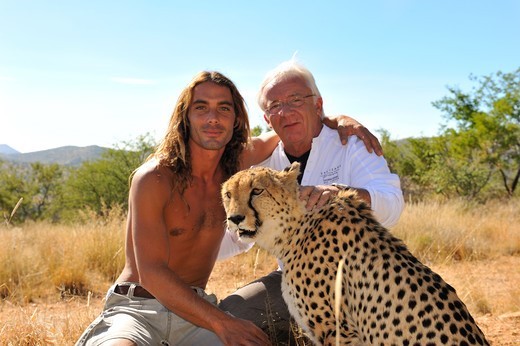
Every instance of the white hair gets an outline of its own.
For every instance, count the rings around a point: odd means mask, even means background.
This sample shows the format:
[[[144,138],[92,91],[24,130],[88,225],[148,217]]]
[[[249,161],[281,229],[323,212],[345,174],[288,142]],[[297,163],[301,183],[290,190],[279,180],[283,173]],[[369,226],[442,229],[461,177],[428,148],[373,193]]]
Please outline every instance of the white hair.
[[[321,96],[312,73],[304,66],[296,61],[294,55],[292,59],[281,63],[275,68],[267,73],[260,87],[257,98],[257,102],[261,109],[265,111],[266,107],[266,87],[269,85],[294,78],[299,78],[303,80],[311,90],[314,95],[321,98]]]

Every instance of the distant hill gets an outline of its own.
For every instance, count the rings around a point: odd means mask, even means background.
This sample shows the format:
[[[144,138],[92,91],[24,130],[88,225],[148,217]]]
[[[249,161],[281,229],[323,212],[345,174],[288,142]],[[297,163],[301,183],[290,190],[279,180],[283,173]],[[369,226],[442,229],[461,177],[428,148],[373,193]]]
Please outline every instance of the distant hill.
[[[69,146],[27,153],[20,153],[4,144],[0,146],[0,159],[17,163],[28,163],[39,162],[45,164],[52,164],[54,163],[67,166],[77,166],[86,161],[94,161],[100,158],[103,152],[109,149],[94,145],[85,147]]]
[[[4,154],[7,155],[15,154],[19,154],[19,152],[6,144],[0,144],[0,155]]]

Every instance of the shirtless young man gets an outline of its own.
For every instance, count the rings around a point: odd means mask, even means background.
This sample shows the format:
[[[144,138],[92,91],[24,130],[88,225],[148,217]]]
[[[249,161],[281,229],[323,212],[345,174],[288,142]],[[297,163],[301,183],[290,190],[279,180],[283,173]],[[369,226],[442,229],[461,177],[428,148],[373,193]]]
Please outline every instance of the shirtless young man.
[[[217,72],[200,72],[181,93],[171,118],[166,135],[155,151],[133,176],[130,190],[126,246],[126,264],[116,283],[108,290],[105,308],[101,314],[86,330],[76,345],[269,345],[268,337],[252,322],[234,317],[218,308],[216,296],[206,294],[204,290],[218,255],[221,241],[225,233],[225,213],[220,200],[220,188],[222,183],[239,169],[258,163],[268,157],[278,142],[277,136],[269,134],[254,138],[249,145],[249,123],[243,99],[233,82]],[[368,137],[373,135],[357,124],[348,128]]]

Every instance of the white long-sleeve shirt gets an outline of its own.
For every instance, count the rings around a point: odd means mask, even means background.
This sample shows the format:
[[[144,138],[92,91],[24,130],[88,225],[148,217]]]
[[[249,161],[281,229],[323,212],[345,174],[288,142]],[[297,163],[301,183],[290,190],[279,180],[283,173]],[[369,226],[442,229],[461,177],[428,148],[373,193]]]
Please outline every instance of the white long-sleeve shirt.
[[[311,150],[302,179],[301,185],[330,185],[334,183],[346,184],[355,188],[363,188],[369,192],[371,199],[371,207],[377,220],[385,227],[390,228],[396,224],[404,208],[404,200],[400,185],[399,177],[395,174],[391,173],[384,158],[368,152],[363,142],[355,136],[350,137],[347,145],[342,144],[336,130],[323,126],[319,136],[313,139]],[[230,257],[252,247],[237,241],[236,235],[226,232],[219,255],[219,259]],[[283,143],[281,141],[270,157],[259,165],[281,170],[289,166],[290,162],[284,151]]]

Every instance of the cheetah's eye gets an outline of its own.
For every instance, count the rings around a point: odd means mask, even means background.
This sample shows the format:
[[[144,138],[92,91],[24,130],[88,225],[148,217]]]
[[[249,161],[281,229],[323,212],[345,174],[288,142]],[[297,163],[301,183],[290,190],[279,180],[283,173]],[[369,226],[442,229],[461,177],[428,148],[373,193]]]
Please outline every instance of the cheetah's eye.
[[[260,195],[264,190],[265,189],[253,188],[252,193],[250,194],[255,195]]]

